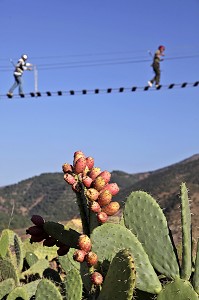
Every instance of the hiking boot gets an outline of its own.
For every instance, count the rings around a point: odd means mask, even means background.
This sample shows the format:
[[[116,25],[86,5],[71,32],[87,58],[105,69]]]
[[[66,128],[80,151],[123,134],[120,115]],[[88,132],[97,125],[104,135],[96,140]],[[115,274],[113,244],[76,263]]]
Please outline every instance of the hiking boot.
[[[7,95],[8,98],[12,98],[13,94],[14,93],[8,92]]]
[[[151,87],[153,86],[151,85],[153,85],[151,81],[148,81],[148,86]]]

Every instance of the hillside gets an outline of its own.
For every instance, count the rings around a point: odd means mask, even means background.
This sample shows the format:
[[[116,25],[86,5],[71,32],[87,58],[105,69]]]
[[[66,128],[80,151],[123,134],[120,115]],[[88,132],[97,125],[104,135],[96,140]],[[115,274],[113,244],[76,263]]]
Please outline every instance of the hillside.
[[[65,183],[62,173],[46,173],[20,182],[17,184],[0,188],[0,230],[7,228],[10,223],[10,228],[23,228],[30,224],[29,218],[34,214],[40,214],[48,220],[60,221],[64,220],[67,221],[78,216],[78,210],[76,202],[75,195],[69,186]],[[162,208],[164,208],[173,232],[176,233],[175,239],[179,239],[177,232],[180,225],[179,218],[179,194],[181,181],[186,183],[190,191],[191,206],[193,214],[193,221],[194,237],[198,236],[198,230],[199,224],[197,219],[199,203],[199,153],[185,160],[158,170],[150,172],[134,174],[130,174],[120,171],[112,171],[111,182],[116,182],[120,188],[120,193],[113,198],[122,204],[131,192],[137,190],[143,190],[150,193],[159,203]]]

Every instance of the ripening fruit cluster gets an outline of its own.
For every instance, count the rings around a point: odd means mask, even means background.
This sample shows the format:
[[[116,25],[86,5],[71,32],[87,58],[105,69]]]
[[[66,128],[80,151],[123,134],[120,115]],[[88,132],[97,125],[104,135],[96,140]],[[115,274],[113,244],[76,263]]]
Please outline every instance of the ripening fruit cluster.
[[[94,166],[94,159],[91,157],[86,157],[82,151],[76,151],[74,154],[73,165],[66,163],[61,167],[64,173],[64,179],[67,183],[71,185],[73,190],[78,193],[81,192],[83,185],[85,195],[88,199],[89,205],[90,210],[96,213],[99,223],[105,223],[109,217],[115,214],[119,211],[120,206],[118,202],[112,201],[112,197],[116,195],[119,191],[119,186],[115,183],[110,183],[111,175],[107,170],[103,171],[99,168]]]
[[[66,245],[60,242],[54,238],[48,235],[45,231],[43,227],[45,220],[39,215],[33,215],[31,219],[34,225],[30,227],[26,230],[26,234],[27,234],[31,235],[30,242],[30,243],[37,242],[42,242],[43,240],[43,246],[52,247],[55,245],[58,247],[57,254],[60,256],[67,254],[70,248]]]
[[[78,262],[82,263],[82,262],[86,261],[89,267],[96,266],[96,265],[98,261],[98,257],[96,253],[95,253],[91,250],[92,246],[90,238],[87,235],[83,234],[79,236],[78,243],[78,249],[76,249],[73,255],[73,259]],[[101,285],[103,281],[103,279],[102,275],[98,272],[97,273],[96,271],[91,274],[91,280],[93,284],[97,285]]]

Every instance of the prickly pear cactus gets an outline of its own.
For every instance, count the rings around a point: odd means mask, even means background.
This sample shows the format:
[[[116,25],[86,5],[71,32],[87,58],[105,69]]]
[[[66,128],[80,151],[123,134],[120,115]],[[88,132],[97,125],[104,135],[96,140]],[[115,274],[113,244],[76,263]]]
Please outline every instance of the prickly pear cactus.
[[[42,277],[42,275],[45,269],[49,267],[49,261],[45,259],[41,259],[39,260],[28,269],[26,270],[21,274],[21,278],[25,278],[25,276],[27,276],[35,274],[39,274],[40,277]]]
[[[10,259],[6,258],[2,259],[0,259],[0,278],[3,280],[10,278],[13,278],[15,282],[16,285],[20,284],[19,283],[19,278],[18,273],[15,266],[13,264]]]
[[[167,222],[165,217],[161,209],[158,204],[153,197],[146,193],[141,191],[132,192],[128,198],[125,204],[124,213],[124,220],[126,227],[134,233],[138,238],[149,257],[150,261],[155,269],[162,274],[163,274],[170,278],[174,278],[179,275],[179,268],[178,263],[171,240],[169,234]]]
[[[18,299],[29,300],[29,296],[28,295],[23,287],[16,287],[12,292],[11,290],[11,294],[10,292],[7,298],[7,300],[13,300]]]
[[[65,280],[64,281],[66,289],[67,300],[81,300],[82,298],[83,286],[81,276],[79,271],[75,268],[73,268],[68,272]]]
[[[0,257],[5,258],[6,255],[8,250],[9,244],[9,237],[8,230],[3,230],[0,238]]]
[[[59,290],[50,280],[46,279],[42,279],[39,283],[37,287],[37,290],[35,295],[35,299],[38,300],[42,300],[46,299],[51,300],[62,300],[62,297]]]
[[[198,296],[191,285],[190,282],[179,278],[176,278],[173,282],[166,284],[160,294],[158,295],[157,300],[198,300]]]
[[[136,268],[136,287],[141,290],[156,294],[160,292],[162,288],[159,280],[150,262],[148,257],[141,244],[137,238],[131,231],[119,224],[114,224],[108,223],[99,227],[94,230],[91,236],[92,244],[92,248],[95,253],[97,253],[100,262],[103,263],[104,260],[108,260],[110,262],[118,251],[119,250],[128,249],[130,253],[133,257],[135,262]]]
[[[182,257],[181,274],[181,278],[187,280],[189,280],[192,272],[192,247],[191,226],[191,216],[189,204],[188,193],[185,183],[182,183],[181,188],[181,212],[182,232]]]
[[[118,300],[131,300],[133,296],[134,287],[135,287],[136,272],[136,268],[132,257],[130,253],[126,250],[122,250],[116,254],[111,263],[100,293],[98,300],[107,300],[111,299]]]
[[[3,299],[3,297],[10,293],[14,288],[15,286],[15,282],[13,278],[9,278],[7,279],[6,279],[0,282],[0,299]]]
[[[111,174],[107,171],[101,171],[99,167],[94,167],[94,158],[86,157],[82,151],[75,151],[72,165],[67,163],[62,166],[65,181],[70,185],[76,196],[81,218],[83,232],[81,234],[71,228],[66,228],[60,223],[45,221],[41,216],[35,215],[30,218],[34,225],[27,229],[27,234],[31,235],[30,241],[33,245],[26,244],[23,248],[30,269],[25,269],[20,278],[24,279],[30,275],[40,272],[40,278],[47,277],[39,282],[37,286],[32,286],[32,295],[37,287],[35,300],[45,299],[62,300],[60,291],[64,283],[65,289],[61,292],[70,300],[99,300],[130,300],[135,296],[139,300],[150,300],[154,298],[158,300],[193,300],[198,299],[199,287],[199,244],[194,268],[192,265],[192,253],[191,218],[187,188],[185,184],[181,184],[181,211],[182,233],[182,262],[180,266],[176,249],[164,213],[153,197],[142,191],[133,192],[127,199],[121,220],[114,223],[110,219],[115,217],[120,207],[118,202],[111,199],[120,191],[116,183],[110,183]],[[2,265],[5,269],[2,274],[4,280],[8,278],[6,271],[7,265],[6,256],[12,258],[8,243],[8,238],[10,243],[10,233],[6,232],[0,240],[2,247],[0,251],[0,271]],[[51,270],[44,258],[52,259],[58,254],[58,269]],[[17,250],[20,255],[16,256],[16,265],[19,272],[22,265],[21,260],[23,256],[22,251]],[[16,286],[19,282],[18,273],[14,274],[13,267],[11,277],[15,279]],[[15,237],[15,249],[19,248],[19,243]],[[59,288],[48,279],[57,282]],[[30,253],[35,255],[31,261]],[[59,267],[62,270],[62,275],[58,272]],[[27,283],[23,288],[27,291]],[[38,243],[43,242],[43,247]]]
[[[198,293],[196,294],[199,294],[199,240],[198,238],[197,247],[197,251],[195,263],[195,270],[192,281],[193,283],[194,290]]]

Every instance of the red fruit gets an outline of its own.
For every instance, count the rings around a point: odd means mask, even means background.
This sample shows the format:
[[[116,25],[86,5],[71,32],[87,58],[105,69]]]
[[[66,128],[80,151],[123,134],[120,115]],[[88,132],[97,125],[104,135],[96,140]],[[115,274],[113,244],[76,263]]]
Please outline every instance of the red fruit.
[[[97,214],[97,218],[100,223],[105,223],[107,221],[108,217],[108,215],[104,212],[100,212]]]
[[[97,264],[98,260],[98,258],[97,254],[91,251],[85,256],[85,259],[89,266],[93,266]]]
[[[62,165],[62,169],[64,173],[70,172],[74,171],[71,169],[73,168],[70,164],[66,163]]]
[[[107,184],[103,189],[104,191],[105,189],[110,191],[113,197],[115,195],[119,192],[119,188],[118,185],[115,183],[109,183],[111,184]]]
[[[86,186],[88,189],[90,187],[93,180],[88,176],[84,176],[82,180],[82,181],[85,187]]]
[[[89,156],[90,157],[86,157],[86,164],[89,170],[93,168],[94,166],[94,158],[93,158]]]
[[[117,202],[110,202],[107,206],[103,207],[102,210],[104,212],[109,216],[111,216],[115,214],[119,211],[120,207],[120,204]]]
[[[76,162],[79,158],[84,157],[85,159],[85,156],[83,152],[81,151],[77,151],[74,153],[74,157],[73,164],[74,166]]]
[[[86,253],[84,250],[76,250],[73,255],[73,259],[78,262],[82,263],[84,260]]]
[[[104,179],[99,175],[100,176],[96,176],[98,177],[93,181],[93,187],[98,191],[100,191],[105,187],[106,183]]]
[[[56,245],[57,240],[56,239],[52,237],[49,237],[43,241],[43,246],[52,247],[55,245]]]
[[[96,201],[98,199],[99,193],[96,189],[92,188],[90,188],[86,191],[86,195],[90,201]]]
[[[85,157],[81,157],[75,162],[74,167],[74,172],[77,174],[82,173],[86,167],[86,161]]]
[[[102,172],[98,175],[100,176],[105,180],[106,184],[110,181],[111,175],[111,173],[105,170],[105,171]]]
[[[101,208],[98,202],[94,201],[90,203],[90,210],[95,213],[97,213],[101,211]]]
[[[101,285],[103,281],[103,279],[102,275],[98,272],[94,272],[91,276],[91,281],[96,285]]]
[[[84,250],[87,254],[90,251],[92,246],[90,238],[86,235],[82,234],[81,236],[80,234],[78,241],[78,245],[79,249]]]
[[[60,256],[62,256],[68,253],[70,249],[70,247],[65,245],[61,246],[60,247],[57,251],[57,254]]]
[[[34,215],[31,217],[31,221],[36,225],[39,226],[43,226],[44,222],[45,222],[43,218],[39,215]]]
[[[34,226],[29,227],[26,231],[26,234],[34,235],[35,236],[39,236],[43,234],[44,232],[43,228],[36,225]]]
[[[104,206],[109,204],[110,203],[112,199],[112,195],[110,191],[105,189],[106,190],[101,191],[99,196],[98,198],[98,202],[100,206]]]
[[[88,172],[89,177],[90,177],[94,180],[101,172],[100,168],[96,167],[93,167],[89,173]]]
[[[68,184],[73,185],[76,181],[76,180],[73,175],[69,174],[70,173],[65,173],[64,175],[64,179]]]

